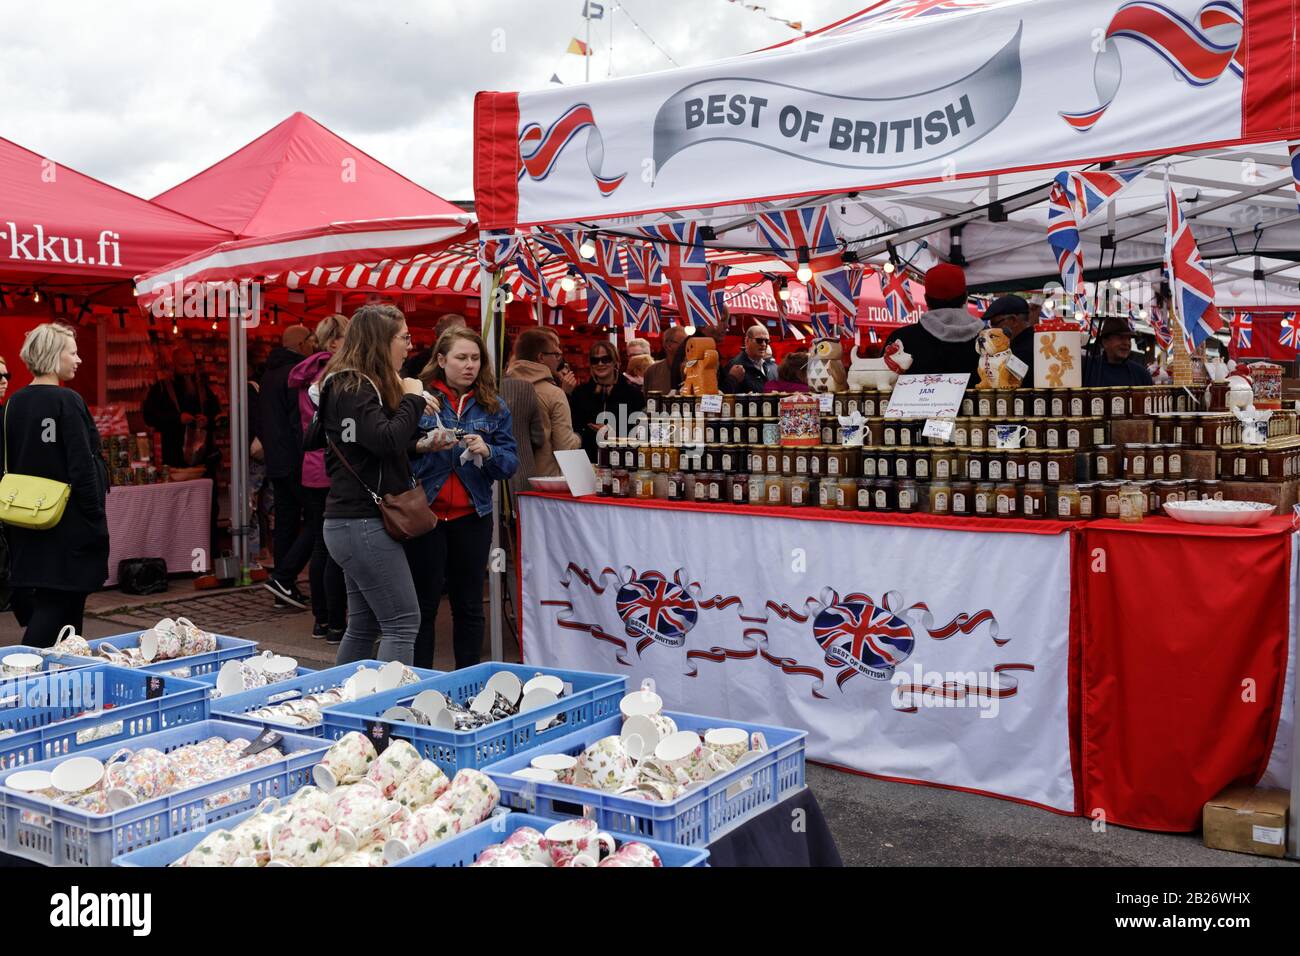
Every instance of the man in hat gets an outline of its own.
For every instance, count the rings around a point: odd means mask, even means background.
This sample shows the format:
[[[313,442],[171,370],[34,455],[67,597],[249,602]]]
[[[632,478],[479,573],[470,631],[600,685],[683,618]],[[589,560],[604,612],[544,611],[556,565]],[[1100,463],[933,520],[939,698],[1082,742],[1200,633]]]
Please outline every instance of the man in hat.
[[[1029,367],[1024,374],[1023,381],[1032,384],[1034,373],[1034,325],[1035,317],[1031,315],[1030,303],[1020,296],[1008,294],[994,300],[985,312],[984,320],[990,327],[999,329],[1007,335],[1011,343],[1011,352]]]
[[[1140,386],[1151,386],[1153,382],[1151,374],[1144,365],[1130,358],[1133,332],[1124,318],[1112,315],[1103,321],[1097,340],[1101,348],[1101,356],[1088,355],[1085,359],[1082,379],[1084,387]]]
[[[967,288],[964,272],[960,267],[942,262],[924,275],[927,309],[918,322],[895,330],[886,340],[886,348],[896,340],[913,359],[908,374],[969,373],[972,386],[978,382],[976,340],[985,324],[967,310]]]

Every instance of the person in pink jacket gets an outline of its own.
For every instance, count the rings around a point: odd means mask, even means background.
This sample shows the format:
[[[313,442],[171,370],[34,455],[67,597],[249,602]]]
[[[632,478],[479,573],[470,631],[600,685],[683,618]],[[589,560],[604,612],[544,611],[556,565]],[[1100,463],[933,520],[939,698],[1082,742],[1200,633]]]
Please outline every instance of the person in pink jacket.
[[[323,449],[303,453],[302,480],[309,519],[314,529],[315,541],[309,570],[312,609],[315,619],[313,637],[325,639],[328,644],[340,644],[346,627],[347,596],[343,571],[329,554],[324,541],[323,527],[326,498],[330,484],[326,469]],[[349,319],[342,314],[333,314],[323,319],[315,328],[315,337],[321,349],[291,369],[288,381],[290,389],[296,389],[304,433],[316,413],[319,382],[326,364],[343,342]]]

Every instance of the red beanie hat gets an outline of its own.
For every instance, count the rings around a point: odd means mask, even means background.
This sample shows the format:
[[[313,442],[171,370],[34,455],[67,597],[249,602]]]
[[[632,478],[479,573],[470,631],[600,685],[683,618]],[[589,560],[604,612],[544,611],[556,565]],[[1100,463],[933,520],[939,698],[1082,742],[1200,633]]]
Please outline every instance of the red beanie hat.
[[[926,298],[944,301],[949,301],[966,298],[967,293],[966,276],[960,267],[947,263],[940,263],[926,272],[924,281]]]

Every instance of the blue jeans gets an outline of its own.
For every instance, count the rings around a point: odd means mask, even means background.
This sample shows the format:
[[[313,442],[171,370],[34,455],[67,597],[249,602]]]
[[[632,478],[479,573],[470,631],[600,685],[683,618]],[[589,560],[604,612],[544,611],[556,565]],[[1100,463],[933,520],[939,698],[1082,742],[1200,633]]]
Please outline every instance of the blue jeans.
[[[323,524],[324,537],[329,553],[343,570],[348,598],[347,628],[338,652],[336,664],[341,665],[372,657],[385,661],[396,660],[409,665],[413,662],[414,648],[420,621],[420,608],[403,545],[389,536],[379,517],[369,518],[326,518]],[[375,652],[376,639],[380,648]]]

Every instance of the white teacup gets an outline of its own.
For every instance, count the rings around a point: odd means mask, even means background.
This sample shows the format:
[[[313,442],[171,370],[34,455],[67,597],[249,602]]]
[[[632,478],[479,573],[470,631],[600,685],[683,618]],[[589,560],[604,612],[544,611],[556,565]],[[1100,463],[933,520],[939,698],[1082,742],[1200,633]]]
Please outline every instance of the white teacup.
[[[646,716],[659,714],[663,708],[663,699],[651,689],[644,688],[625,695],[620,702],[620,710],[625,718],[641,715]]]
[[[568,754],[543,754],[533,758],[530,762],[532,768],[553,772],[558,782],[565,784],[572,784],[578,765],[578,759]]]
[[[43,659],[39,654],[20,652],[6,655],[0,663],[0,673],[5,677],[19,677],[37,673],[41,670]]]
[[[596,788],[615,793],[629,784],[636,774],[635,763],[620,737],[611,735],[597,741],[585,750],[578,759],[578,767],[588,775]],[[640,738],[629,741],[639,753],[643,743],[638,743]]]
[[[548,854],[554,866],[596,866],[599,861],[601,847],[605,848],[607,856],[616,853],[616,844],[610,834],[599,831],[596,821],[589,819],[573,819],[557,823],[547,829],[540,842],[540,849]]]
[[[391,797],[405,778],[422,760],[420,753],[411,743],[402,739],[393,739],[386,750],[371,763],[366,775],[366,779],[377,786],[385,797]]]
[[[704,742],[708,747],[734,765],[749,751],[749,734],[742,729],[733,727],[725,727],[712,729],[705,733]]]
[[[680,731],[661,741],[655,750],[655,759],[675,774],[679,771],[684,772],[692,781],[697,782],[709,779],[718,773],[733,769],[732,763],[705,746],[699,735],[691,731]]]

